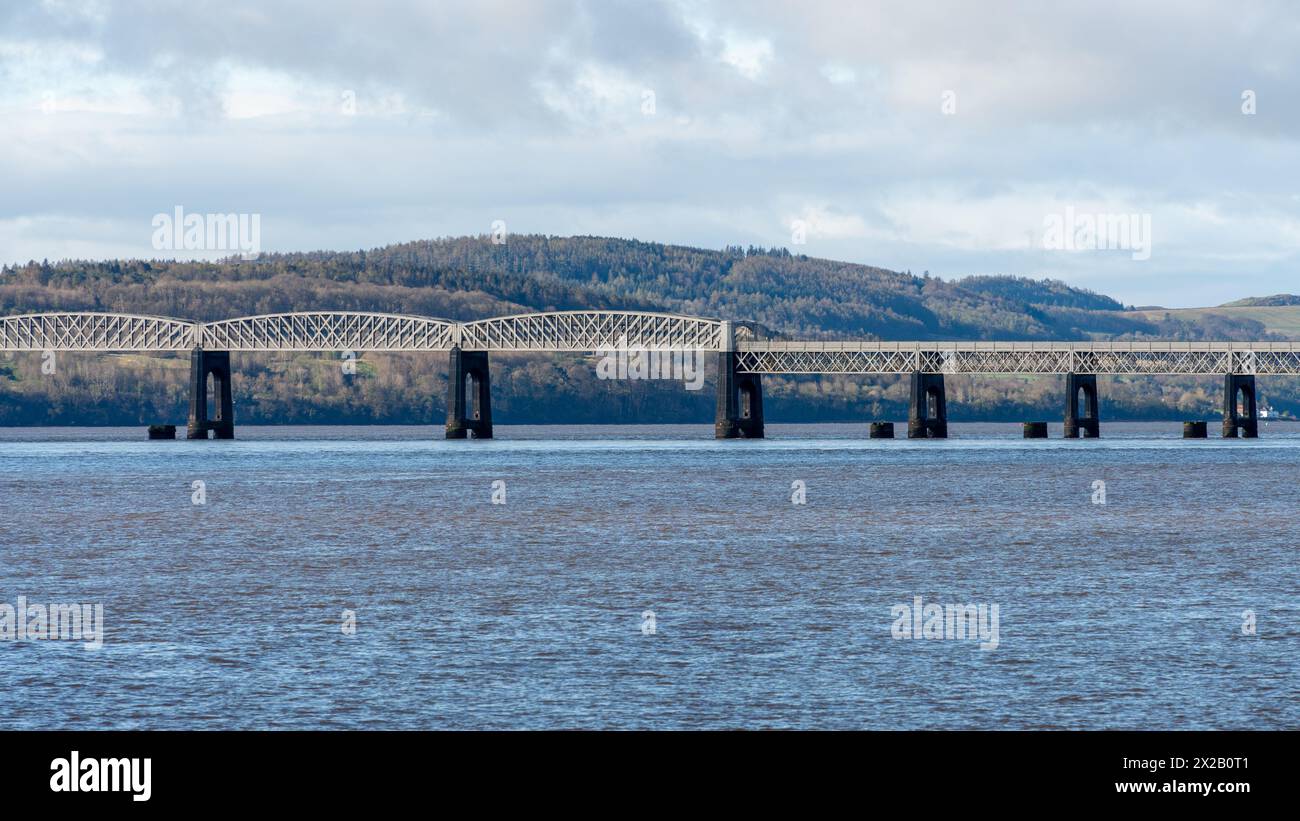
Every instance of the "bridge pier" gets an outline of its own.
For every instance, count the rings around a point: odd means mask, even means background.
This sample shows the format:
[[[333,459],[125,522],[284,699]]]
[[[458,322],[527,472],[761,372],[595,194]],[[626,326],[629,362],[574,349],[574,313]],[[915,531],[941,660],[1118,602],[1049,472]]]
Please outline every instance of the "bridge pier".
[[[764,427],[761,380],[761,374],[737,373],[738,354],[725,351],[719,353],[717,361],[717,401],[715,419],[715,438],[721,439],[740,438],[764,438]]]
[[[910,405],[908,427],[908,438],[947,438],[947,423],[945,386],[943,374],[930,374],[913,371],[910,380]]]
[[[1223,438],[1237,438],[1239,434],[1243,438],[1258,438],[1258,422],[1255,378],[1254,374],[1226,374],[1225,379],[1222,431]],[[1237,404],[1239,396],[1242,400],[1240,411]]]
[[[1067,405],[1064,420],[1064,438],[1099,438],[1099,402],[1095,374],[1082,374],[1070,372],[1066,376]],[[1084,398],[1082,415],[1079,398],[1081,391]]]
[[[199,346],[191,350],[190,407],[186,439],[208,439],[210,430],[214,439],[234,439],[233,408],[231,381],[230,356],[229,351],[206,351]],[[209,375],[212,381],[212,398],[214,402],[214,414],[209,416],[209,396],[208,387]]]
[[[463,351],[458,347],[452,347],[449,359],[447,413],[445,435],[447,439],[463,439],[469,437],[480,439],[493,439],[493,430],[490,403],[490,382],[489,359],[487,351]]]

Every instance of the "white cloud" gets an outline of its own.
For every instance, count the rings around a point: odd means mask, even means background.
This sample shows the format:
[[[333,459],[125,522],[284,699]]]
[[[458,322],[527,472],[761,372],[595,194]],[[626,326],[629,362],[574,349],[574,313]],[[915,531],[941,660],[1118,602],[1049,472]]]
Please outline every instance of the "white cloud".
[[[827,63],[819,69],[820,73],[831,83],[837,85],[849,85],[857,81],[857,73],[853,68],[842,64],[832,63]]]
[[[720,56],[722,61],[735,69],[747,79],[758,80],[773,57],[773,45],[768,39],[747,37],[731,32],[727,32],[722,35],[723,48]]]

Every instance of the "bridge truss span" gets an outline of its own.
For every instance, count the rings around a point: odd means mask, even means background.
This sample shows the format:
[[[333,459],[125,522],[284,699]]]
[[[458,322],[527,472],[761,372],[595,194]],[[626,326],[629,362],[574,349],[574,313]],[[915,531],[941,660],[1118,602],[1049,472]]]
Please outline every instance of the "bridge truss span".
[[[1300,343],[1284,342],[866,342],[741,341],[737,343],[737,370],[742,373],[797,374],[835,373],[844,374],[898,374],[912,372],[932,374],[1052,374],[1077,373],[1128,375],[1159,374],[1211,375],[1229,374],[1300,375]]]
[[[110,313],[63,312],[0,317],[0,351],[90,351],[159,352],[187,350],[196,344],[198,324],[192,322],[162,317]]]
[[[246,317],[208,323],[201,326],[202,347],[210,350],[243,351],[429,351],[449,350],[453,345],[458,324],[450,321],[424,317],[358,312],[303,312]]]
[[[624,348],[656,350],[694,349],[717,351],[723,346],[723,323],[719,320],[658,313],[614,311],[567,311],[563,312],[524,314],[463,323],[460,327],[460,347],[466,350],[502,351],[594,351]]]

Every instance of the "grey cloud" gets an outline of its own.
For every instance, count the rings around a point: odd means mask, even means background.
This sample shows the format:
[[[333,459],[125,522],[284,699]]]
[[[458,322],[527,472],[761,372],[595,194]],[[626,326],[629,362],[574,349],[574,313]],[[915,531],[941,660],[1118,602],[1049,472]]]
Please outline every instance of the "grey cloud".
[[[61,114],[56,128],[11,117],[0,129],[9,149],[0,156],[0,220],[117,220],[129,244],[142,220],[179,202],[198,209],[264,212],[268,249],[350,246],[483,229],[492,218],[508,218],[514,230],[573,233],[603,228],[646,239],[709,245],[787,242],[789,216],[809,207],[862,223],[864,236],[814,238],[804,252],[940,274],[1001,273],[1060,275],[1144,303],[1162,288],[1208,288],[1242,246],[1282,260],[1256,263],[1252,271],[1281,291],[1300,254],[1280,231],[1268,236],[1257,227],[1297,219],[1295,156],[1300,96],[1300,10],[1282,3],[1215,4],[1094,2],[1067,7],[1050,4],[756,2],[710,3],[573,0],[437,4],[378,0],[105,3],[103,20],[40,6],[0,5],[1,41],[47,45],[81,43],[104,53],[95,82],[122,77],[181,102],[181,117]],[[1152,212],[1165,237],[1152,261],[1140,269],[1116,259],[964,247],[951,240],[981,225],[943,225],[942,209],[1044,199],[1107,199]],[[220,100],[230,68],[280,71],[312,86],[356,90],[364,104],[392,92],[437,116],[225,120]],[[656,94],[658,114],[643,118],[634,99],[584,99],[590,70]],[[751,77],[722,59],[731,40],[770,42],[770,59]],[[1173,233],[1178,221],[1199,207],[1223,223],[1213,230]],[[1037,231],[1042,214],[1022,208],[1005,216],[1017,236]],[[909,226],[893,213],[900,201],[935,203]],[[1241,115],[1239,95],[1247,87],[1258,92],[1258,115]],[[0,70],[31,81],[31,67],[12,57]],[[940,92],[958,92],[958,115],[940,113]],[[20,247],[41,248],[54,235],[42,228]],[[823,72],[828,65],[853,72],[837,84]],[[549,104],[554,94],[576,101],[569,108]]]

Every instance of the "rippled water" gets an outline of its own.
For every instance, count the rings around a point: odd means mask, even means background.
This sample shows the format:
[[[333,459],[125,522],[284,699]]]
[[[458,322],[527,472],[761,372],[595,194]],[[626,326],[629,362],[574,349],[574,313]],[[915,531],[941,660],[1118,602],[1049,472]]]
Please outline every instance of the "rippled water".
[[[1110,424],[1099,441],[1022,441],[1016,425],[956,425],[948,442],[871,441],[861,425],[769,426],[767,441],[713,441],[710,427],[498,427],[496,441],[445,442],[437,428],[239,428],[236,442],[144,442],[142,429],[0,430],[0,602],[103,603],[107,628],[101,650],[70,641],[0,641],[0,728],[501,728],[505,727],[1170,728],[1300,726],[1300,628],[1297,496],[1300,426],[1271,423],[1258,441],[1182,441],[1178,424]],[[940,604],[998,604],[1000,646],[989,651],[968,640],[894,640],[891,609],[916,597]],[[356,612],[356,635],[340,630],[344,609]],[[790,503],[794,481],[806,483],[806,505]],[[206,505],[191,504],[195,480],[205,482]],[[1257,617],[1257,635],[1241,631],[1246,609]],[[1092,503],[1096,480],[1105,481],[1106,505]],[[505,482],[505,505],[491,503],[497,480]],[[645,610],[654,612],[654,634],[643,633]]]

